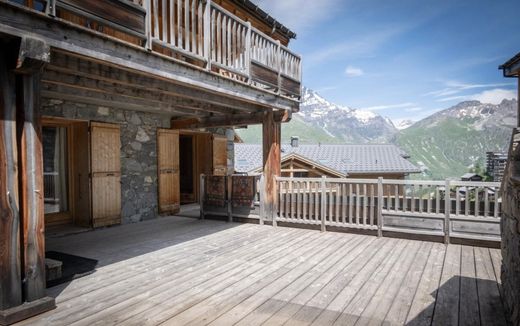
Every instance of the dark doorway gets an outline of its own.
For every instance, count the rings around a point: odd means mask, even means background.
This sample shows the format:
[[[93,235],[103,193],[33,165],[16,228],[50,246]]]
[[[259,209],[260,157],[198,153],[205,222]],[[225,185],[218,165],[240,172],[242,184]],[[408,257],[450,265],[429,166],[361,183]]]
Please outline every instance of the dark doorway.
[[[192,203],[196,201],[194,180],[194,140],[192,135],[180,135],[179,140],[179,157],[180,179],[181,204]]]

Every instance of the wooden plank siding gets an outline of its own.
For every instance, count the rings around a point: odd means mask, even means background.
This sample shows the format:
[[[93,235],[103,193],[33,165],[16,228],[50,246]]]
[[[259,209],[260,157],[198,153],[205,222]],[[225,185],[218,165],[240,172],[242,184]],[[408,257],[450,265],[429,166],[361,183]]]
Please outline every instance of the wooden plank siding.
[[[48,248],[100,260],[95,273],[48,290],[49,294],[56,297],[57,309],[25,321],[20,325],[157,325],[293,325],[343,325],[388,324],[429,325],[433,323],[447,325],[499,325],[505,322],[496,273],[500,260],[500,250],[481,248],[332,232],[322,233],[313,230],[232,223],[176,217],[167,217],[162,219],[104,229],[65,237],[48,239]]]

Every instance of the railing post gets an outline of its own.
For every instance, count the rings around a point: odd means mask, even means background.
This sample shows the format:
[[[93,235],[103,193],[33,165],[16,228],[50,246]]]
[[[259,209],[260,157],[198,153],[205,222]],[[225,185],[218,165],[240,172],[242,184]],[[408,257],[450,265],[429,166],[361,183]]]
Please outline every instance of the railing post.
[[[278,67],[277,86],[277,93],[280,94],[281,92],[281,72],[282,68],[281,61],[281,44],[279,40],[276,41],[277,47],[277,61]]]
[[[378,200],[377,207],[377,231],[378,237],[382,237],[383,235],[382,231],[383,223],[383,216],[382,212],[383,206],[383,179],[384,178],[380,177],[378,178],[377,193]]]
[[[200,214],[199,219],[203,219],[205,218],[204,213],[204,205],[205,189],[205,185],[204,180],[205,176],[206,175],[202,174],[200,176],[200,183],[199,188],[200,186],[199,192],[199,196]]]
[[[246,38],[245,43],[245,55],[246,71],[248,78],[248,83],[251,83],[251,53],[252,49],[251,48],[251,41],[252,27],[250,21],[246,22],[247,28]]]
[[[325,181],[326,177],[322,176],[320,189],[321,191],[321,207],[320,211],[321,221],[321,232],[325,232],[326,230],[326,203],[326,183]]]
[[[227,210],[228,222],[233,222],[232,207],[232,176],[230,175],[225,177],[226,179],[227,206]]]
[[[446,179],[445,184],[445,215],[444,228],[444,232],[445,244],[449,244],[450,242],[450,224],[451,202],[450,179]]]
[[[259,199],[260,205],[259,224],[262,225],[264,224],[265,206],[265,179],[264,174],[261,174],[259,184],[259,191],[260,197]],[[275,221],[273,221],[273,225],[275,225]]]
[[[145,48],[150,51],[152,50],[152,19],[151,14],[152,16],[152,11],[151,0],[144,0],[143,3],[144,8],[146,12],[145,21],[145,31],[146,41]]]
[[[211,52],[212,39],[213,35],[211,33],[212,30],[211,25],[211,0],[205,0],[205,8],[203,20],[204,20],[204,47],[204,55],[207,61],[206,69],[211,71],[211,56],[212,50]]]

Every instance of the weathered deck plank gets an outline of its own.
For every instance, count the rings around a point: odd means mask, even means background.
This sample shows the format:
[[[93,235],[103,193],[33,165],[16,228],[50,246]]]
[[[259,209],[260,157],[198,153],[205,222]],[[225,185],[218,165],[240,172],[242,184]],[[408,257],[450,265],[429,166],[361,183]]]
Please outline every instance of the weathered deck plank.
[[[306,325],[402,324],[415,325],[476,325],[505,324],[497,277],[500,269],[500,250],[387,238],[330,232],[324,233],[310,230],[197,220],[177,217],[162,219],[52,239],[48,240],[48,248],[100,260],[100,266],[95,273],[49,290],[59,304],[57,309],[25,321],[20,325],[186,325]]]

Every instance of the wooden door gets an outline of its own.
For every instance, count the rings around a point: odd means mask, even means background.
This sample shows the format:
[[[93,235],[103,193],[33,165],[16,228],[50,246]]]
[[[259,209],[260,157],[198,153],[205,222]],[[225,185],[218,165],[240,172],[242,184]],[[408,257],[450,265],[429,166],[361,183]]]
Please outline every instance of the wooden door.
[[[121,146],[120,137],[120,129],[119,125],[114,124],[91,122],[91,165],[92,215],[93,227],[99,227],[121,223],[121,173],[120,150]]]
[[[213,175],[225,176],[227,173],[227,137],[218,135],[213,135]]]
[[[180,208],[180,189],[179,166],[179,130],[162,129],[158,129],[158,181],[159,213],[174,214],[179,212]]]

